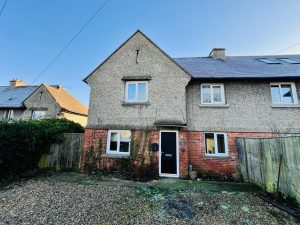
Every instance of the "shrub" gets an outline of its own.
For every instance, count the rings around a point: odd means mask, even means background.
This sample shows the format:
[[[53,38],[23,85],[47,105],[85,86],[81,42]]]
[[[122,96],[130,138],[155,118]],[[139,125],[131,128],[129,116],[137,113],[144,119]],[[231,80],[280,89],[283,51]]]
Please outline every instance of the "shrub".
[[[12,121],[0,121],[0,181],[9,178],[18,178],[24,174],[29,172],[34,171],[38,168],[38,163],[42,155],[49,152],[51,144],[56,143],[61,143],[64,138],[63,133],[81,133],[85,130],[78,124],[64,119],[46,119],[42,120]]]
[[[99,139],[99,145],[98,150],[92,146],[84,153],[83,160],[82,164],[84,172],[88,174],[99,172],[109,173],[113,173],[127,179],[142,181],[147,181],[158,178],[158,166],[157,157],[155,157],[155,153],[150,149],[151,142],[150,137],[150,130],[144,130],[140,131],[132,130],[131,132],[130,157],[126,158],[114,159],[103,157],[102,153],[99,149],[101,148],[103,140]]]

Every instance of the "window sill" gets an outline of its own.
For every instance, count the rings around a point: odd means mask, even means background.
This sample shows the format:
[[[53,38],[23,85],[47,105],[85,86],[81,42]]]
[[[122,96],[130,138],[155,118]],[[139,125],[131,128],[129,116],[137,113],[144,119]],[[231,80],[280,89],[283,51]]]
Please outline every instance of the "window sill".
[[[227,104],[200,104],[199,107],[205,107],[220,108],[227,108],[230,106]]]
[[[300,108],[300,105],[298,104],[272,104],[272,106],[270,107],[275,108]]]
[[[205,157],[208,158],[216,158],[229,159],[230,158],[229,155],[211,155],[205,154]]]
[[[102,157],[107,158],[129,158],[130,156],[130,154],[126,155],[128,154],[124,154],[112,153],[106,153],[108,154],[103,154]]]
[[[140,106],[138,105],[142,106],[146,106],[150,105],[150,104],[149,100],[148,102],[124,102],[123,101],[122,106]]]

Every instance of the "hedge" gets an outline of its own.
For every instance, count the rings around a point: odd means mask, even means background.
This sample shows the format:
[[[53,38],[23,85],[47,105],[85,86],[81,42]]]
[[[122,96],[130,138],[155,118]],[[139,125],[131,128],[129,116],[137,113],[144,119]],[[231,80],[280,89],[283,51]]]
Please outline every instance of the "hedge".
[[[26,173],[38,170],[38,163],[42,155],[49,152],[51,144],[56,143],[61,143],[63,140],[63,133],[81,133],[85,131],[81,125],[65,119],[46,119],[40,120],[0,121],[0,180],[11,179],[17,179]]]

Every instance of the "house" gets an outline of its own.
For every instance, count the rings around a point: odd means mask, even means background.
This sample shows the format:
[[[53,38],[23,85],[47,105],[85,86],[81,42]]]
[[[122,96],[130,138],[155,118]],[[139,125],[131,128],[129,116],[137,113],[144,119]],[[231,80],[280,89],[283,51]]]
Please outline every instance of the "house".
[[[88,124],[85,130],[85,138],[84,149],[88,149],[92,144],[95,148],[101,137],[105,156],[111,158],[124,157],[130,155],[130,146],[131,130],[151,129],[151,143],[158,144],[158,171],[160,176],[171,177],[185,177],[190,169],[209,174],[221,176],[234,176],[238,174],[238,153],[236,143],[236,137],[269,137],[283,133],[300,133],[300,106],[298,100],[300,85],[300,55],[252,56],[241,56],[231,57],[225,55],[225,49],[219,48],[213,49],[208,57],[172,58],[163,51],[144,34],[138,30],[83,80],[91,87],[89,106]]]
[[[64,118],[79,123],[83,126],[85,126],[87,122],[87,115],[88,109],[79,101],[70,94],[62,87],[58,85],[52,85],[42,84],[38,86],[26,86],[23,81],[16,79],[10,81],[10,86],[0,86],[0,118],[8,120],[15,119],[15,120],[24,119],[24,120],[29,119],[56,118]]]

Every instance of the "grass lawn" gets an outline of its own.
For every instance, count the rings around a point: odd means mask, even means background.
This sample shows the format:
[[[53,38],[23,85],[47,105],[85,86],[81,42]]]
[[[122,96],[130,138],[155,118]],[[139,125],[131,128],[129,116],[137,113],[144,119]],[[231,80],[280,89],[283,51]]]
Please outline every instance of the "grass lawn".
[[[129,224],[250,224],[298,224],[294,218],[264,202],[256,196],[258,189],[254,186],[247,184],[228,183],[224,182],[192,181],[173,179],[163,179],[146,183],[134,182],[109,178],[88,177],[82,174],[70,173],[59,173],[52,176],[35,179],[26,182],[13,185],[0,191],[0,224]]]

